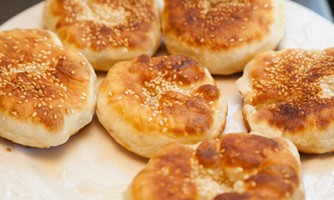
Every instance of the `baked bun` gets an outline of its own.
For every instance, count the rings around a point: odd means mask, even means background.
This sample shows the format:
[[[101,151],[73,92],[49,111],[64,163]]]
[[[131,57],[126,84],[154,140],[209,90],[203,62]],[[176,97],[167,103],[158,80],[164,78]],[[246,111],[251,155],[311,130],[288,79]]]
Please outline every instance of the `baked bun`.
[[[248,61],[253,58],[256,53],[274,49],[278,44],[283,35],[285,25],[284,0],[198,0],[188,1],[164,0],[165,4],[162,15],[162,24],[165,43],[168,51],[172,54],[181,54],[189,56],[197,60],[208,68],[211,73],[216,74],[231,74],[237,72],[241,72]]]
[[[96,99],[95,84],[96,76],[93,69],[84,56],[76,52],[64,49],[56,36],[51,32],[43,30],[9,30],[11,31],[0,32],[0,136],[19,144],[27,146],[43,148],[62,144],[66,142],[68,138],[91,121],[93,116]]]
[[[136,200],[143,199],[147,200],[166,199],[173,199],[177,200],[181,199],[206,200],[235,200],[239,199],[248,200],[298,200],[304,199],[304,194],[299,157],[298,153],[294,145],[287,140],[280,138],[271,139],[257,135],[249,134],[239,134],[224,134],[220,139],[212,139],[202,142],[196,150],[181,144],[171,144],[159,150],[157,154],[152,157],[146,167],[134,178],[125,195],[125,200]]]
[[[127,149],[135,153],[144,157],[151,157],[158,149],[167,144],[174,142],[193,144],[208,138],[213,138],[220,135],[225,126],[227,111],[227,104],[225,99],[216,85],[208,70],[195,61],[185,56],[166,56],[151,58],[146,55],[142,55],[131,61],[120,62],[114,65],[110,70],[107,76],[100,85],[98,90],[97,113],[98,119],[115,140]]]
[[[243,75],[237,82],[238,87],[244,100],[243,110],[243,114],[249,126],[250,130],[260,132],[267,133],[266,135],[272,137],[284,137],[290,139],[297,147],[299,151],[307,153],[322,153],[334,151],[334,67],[334,48],[321,51],[316,51],[296,49],[290,49],[278,52],[268,52],[258,56],[247,65]]]
[[[125,0],[103,1],[93,0],[89,1],[69,0],[65,1],[61,0],[47,0],[45,4],[44,13],[44,26],[49,29],[57,33],[58,36],[66,47],[70,47],[83,53],[91,63],[96,70],[100,70],[107,71],[115,62],[132,59],[142,54],[153,55],[161,43],[161,32],[158,6],[155,0]]]

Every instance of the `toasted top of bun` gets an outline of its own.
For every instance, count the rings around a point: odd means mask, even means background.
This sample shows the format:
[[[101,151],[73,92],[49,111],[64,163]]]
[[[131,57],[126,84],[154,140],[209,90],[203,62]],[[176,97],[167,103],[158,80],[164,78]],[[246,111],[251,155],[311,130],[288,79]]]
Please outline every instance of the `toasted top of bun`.
[[[92,64],[95,69],[102,70],[108,70],[114,63],[118,61],[131,59],[141,54],[146,53],[152,56],[160,44],[161,38],[159,16],[157,3],[153,0],[141,0],[143,1],[129,0],[101,1],[96,0],[88,1],[71,0],[67,1],[57,0],[47,0],[44,12],[44,25],[50,30],[55,31],[64,44],[82,52]]]
[[[262,132],[264,130],[270,130],[271,135],[287,137],[293,141],[300,151],[312,153],[322,153],[334,150],[332,139],[334,136],[333,132],[334,126],[333,114],[334,108],[334,47],[323,51],[295,49],[290,49],[278,52],[268,52],[258,56],[247,65],[243,77],[238,80],[238,87],[244,99],[244,105],[243,112],[251,130]]]
[[[95,102],[95,93],[94,84],[96,77],[92,67],[84,57],[76,52],[65,50],[58,39],[53,33],[43,30],[12,30],[10,31],[0,32],[0,112],[3,120],[0,120],[0,135],[15,142],[28,146],[45,147],[54,146],[64,142],[73,134],[81,128],[91,120]],[[82,121],[78,122],[79,114]],[[71,122],[78,124],[70,125]]]
[[[229,74],[241,71],[245,65],[256,53],[274,49],[283,35],[284,27],[284,1],[280,0],[203,0],[185,1],[165,0],[165,4],[162,16],[163,31],[165,38],[167,49],[172,53],[182,53],[196,59],[206,66],[207,66],[211,73],[218,74]]]
[[[121,62],[111,68],[106,78],[101,84],[99,88],[98,97],[97,114],[100,121],[118,142],[130,150],[142,156],[149,157],[159,149],[166,144],[177,141],[184,143],[196,143],[206,138],[217,137],[225,126],[227,110],[227,103],[208,71],[197,62],[185,56],[166,56],[151,58],[145,54],[131,61]]]
[[[304,195],[299,156],[297,151],[293,144],[282,138],[278,138],[270,139],[262,136],[250,134],[237,134],[225,134],[219,139],[212,139],[202,142],[196,150],[180,144],[171,144],[162,149],[155,155],[150,160],[147,166],[136,176],[128,189],[125,199],[130,200],[145,199],[149,200],[158,199],[213,199],[217,200],[254,199],[303,199]]]

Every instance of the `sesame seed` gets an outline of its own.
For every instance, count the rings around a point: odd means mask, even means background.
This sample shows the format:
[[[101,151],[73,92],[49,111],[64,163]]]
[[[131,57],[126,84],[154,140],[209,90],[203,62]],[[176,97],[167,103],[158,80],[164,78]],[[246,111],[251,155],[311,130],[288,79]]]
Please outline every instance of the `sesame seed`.
[[[232,43],[233,42],[235,42],[235,38],[232,38],[228,41]]]
[[[250,184],[251,187],[256,187],[256,182],[255,181],[251,181]]]

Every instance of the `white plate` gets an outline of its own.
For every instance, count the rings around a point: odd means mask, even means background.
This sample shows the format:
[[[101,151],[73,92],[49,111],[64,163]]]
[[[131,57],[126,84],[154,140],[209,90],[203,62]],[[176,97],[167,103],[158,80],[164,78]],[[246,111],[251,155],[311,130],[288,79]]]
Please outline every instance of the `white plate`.
[[[64,145],[49,149],[38,149],[28,148],[0,139],[0,199],[88,199],[122,199],[122,194],[135,175],[145,166],[147,160],[139,157],[125,150],[114,141],[99,123],[95,117],[94,121],[74,136]],[[287,1],[287,27],[285,36],[280,44],[279,49],[294,47],[323,49],[334,45],[334,28],[332,24],[311,11],[295,3]],[[302,155],[302,168],[307,200],[328,200],[334,198],[334,154],[325,154],[323,155]],[[215,77],[220,88],[225,95],[229,105],[229,112],[225,132],[234,132],[245,131],[241,110],[241,99],[234,82],[240,74],[226,77],[220,76]],[[1,26],[0,30],[6,30],[16,28],[42,28],[42,20],[43,3],[39,3],[8,21]],[[99,80],[103,79],[104,73],[99,73]]]

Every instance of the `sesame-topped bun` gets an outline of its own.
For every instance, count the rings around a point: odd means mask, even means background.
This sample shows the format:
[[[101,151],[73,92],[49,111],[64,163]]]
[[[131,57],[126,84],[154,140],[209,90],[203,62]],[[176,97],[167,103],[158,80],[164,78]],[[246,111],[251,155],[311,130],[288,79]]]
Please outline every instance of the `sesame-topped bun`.
[[[70,47],[83,53],[91,63],[96,70],[100,70],[107,71],[115,62],[132,59],[142,54],[153,55],[161,43],[161,35],[159,14],[159,9],[155,0],[118,0],[108,1],[92,0],[88,1],[72,0],[47,0],[45,4],[44,13],[44,26],[49,29],[57,33],[58,36],[66,47]]]
[[[216,85],[208,70],[195,61],[185,56],[166,56],[151,58],[145,54],[131,61],[126,61],[115,64],[110,70],[106,78],[101,84],[98,91],[97,115],[99,120],[116,141],[127,149],[135,153],[144,157],[150,157],[159,149],[163,146],[170,143],[175,142],[190,144],[197,143],[207,138],[213,138],[220,135],[225,126],[227,111],[227,104],[225,99]]]
[[[196,150],[181,144],[171,144],[161,149],[152,157],[147,165],[133,180],[125,194],[125,200],[153,200],[160,199],[179,200],[183,199],[204,200],[304,200],[304,189],[302,179],[300,162],[297,150],[293,144],[283,138],[274,138],[272,139],[252,134],[232,133],[234,134],[225,134],[219,139],[210,139],[202,142]]]
[[[290,139],[297,147],[299,151],[307,153],[322,153],[334,151],[334,48],[321,51],[316,51],[297,49],[291,49],[278,52],[268,52],[258,56],[248,64],[242,77],[237,82],[239,89],[244,100],[243,110],[243,114],[251,130],[265,133],[269,136],[281,136]]]
[[[197,60],[207,67],[212,74],[224,74],[224,75],[241,72],[248,61],[253,58],[256,53],[274,49],[277,45],[283,35],[285,25],[284,4],[285,0],[195,0],[191,1],[187,0],[165,0],[162,19],[163,34],[167,49],[170,53],[187,55]]]
[[[42,148],[59,145],[67,141],[69,137],[91,121],[93,116],[96,99],[96,94],[94,85],[96,76],[92,67],[84,57],[76,52],[64,49],[56,36],[51,32],[43,30],[9,30],[11,31],[0,32],[0,136],[14,142],[22,145]]]

